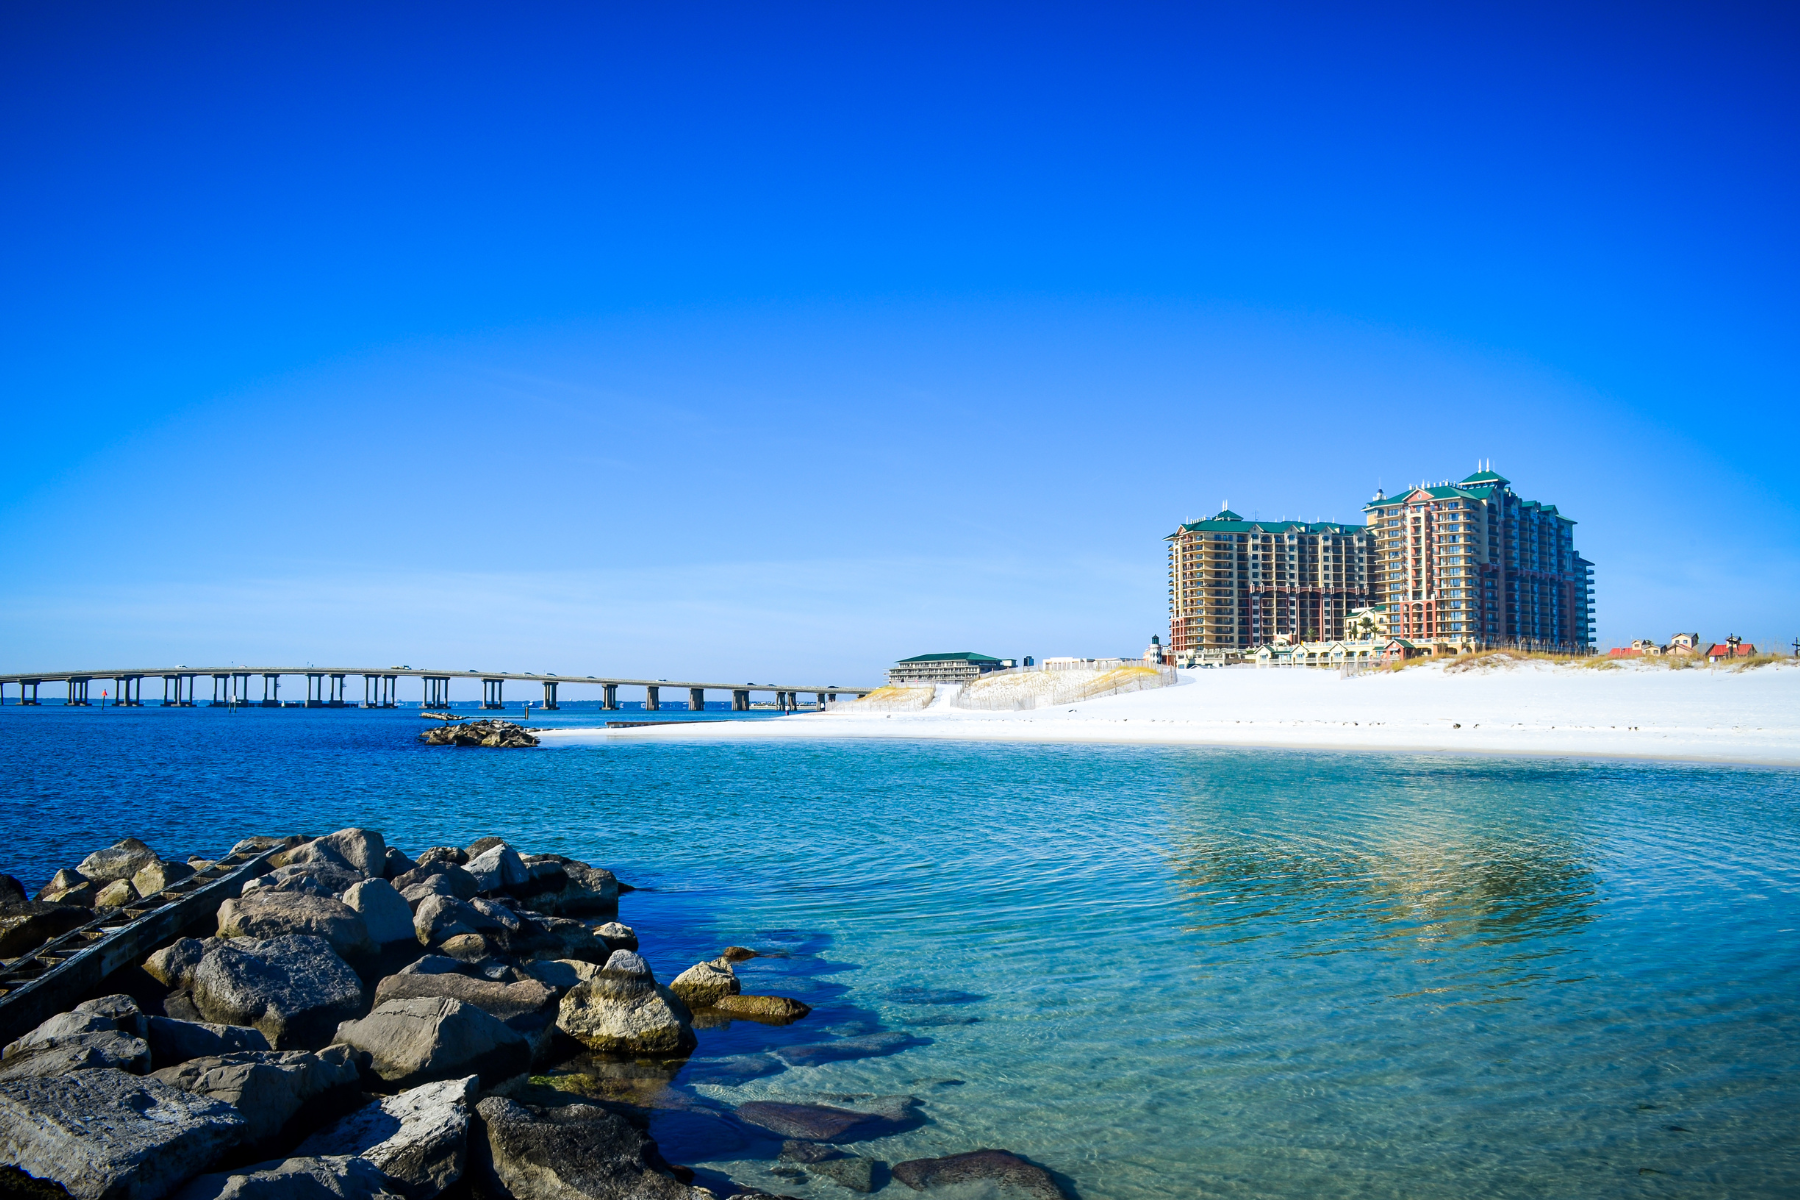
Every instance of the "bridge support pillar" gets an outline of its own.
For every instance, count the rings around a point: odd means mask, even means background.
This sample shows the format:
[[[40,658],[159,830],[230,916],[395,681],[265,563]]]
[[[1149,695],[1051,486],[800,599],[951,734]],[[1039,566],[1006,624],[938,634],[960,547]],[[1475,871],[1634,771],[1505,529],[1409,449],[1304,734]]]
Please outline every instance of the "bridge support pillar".
[[[263,673],[263,696],[261,702],[261,707],[280,707],[279,693],[280,677],[279,673]]]
[[[116,696],[116,704],[122,706],[141,706],[141,676],[115,677]]]
[[[423,680],[424,686],[424,707],[429,708],[446,708],[450,705],[449,690],[449,677],[424,676]]]
[[[646,711],[660,711],[660,688],[655,686],[647,686],[645,706]]]
[[[346,706],[345,691],[346,674],[331,674],[330,679],[331,690],[329,699],[327,703],[329,707],[341,708]]]
[[[89,677],[71,677],[67,682],[67,689],[65,701],[65,705],[82,706],[88,706],[90,702],[88,693]]]
[[[546,681],[543,684],[544,693],[543,708],[547,710],[555,710],[559,708],[558,699],[558,683]]]
[[[750,706],[749,691],[745,689],[734,689],[732,693],[732,711],[748,711]]]
[[[378,693],[381,707],[390,708],[397,707],[397,685],[398,675],[382,675]]]
[[[608,710],[617,710],[619,706],[617,695],[617,684],[607,683],[604,687],[603,709]]]
[[[487,709],[500,709],[504,708],[503,695],[503,686],[504,680],[495,678],[483,678],[483,684],[484,690],[482,708]]]
[[[41,680],[21,680],[21,705],[32,706],[38,706],[40,703],[38,691]]]
[[[827,697],[826,693],[821,692],[815,694],[816,710],[822,712],[826,710]]]
[[[690,694],[689,707],[691,711],[703,711],[705,703],[703,688],[689,688]]]
[[[322,707],[324,703],[324,694],[325,686],[323,673],[314,673],[310,672],[306,674],[307,684],[307,695],[304,706],[308,708]]]

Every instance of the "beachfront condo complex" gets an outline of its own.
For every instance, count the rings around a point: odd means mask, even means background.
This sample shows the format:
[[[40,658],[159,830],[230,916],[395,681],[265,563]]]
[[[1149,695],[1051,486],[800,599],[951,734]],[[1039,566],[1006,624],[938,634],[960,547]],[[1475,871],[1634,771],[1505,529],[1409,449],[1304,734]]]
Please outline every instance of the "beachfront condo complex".
[[[1168,537],[1171,605],[1170,648],[1178,663],[1209,652],[1246,652],[1282,636],[1295,641],[1341,640],[1348,613],[1371,602],[1371,539],[1361,526],[1323,523],[1247,521],[1227,508],[1211,519],[1185,524]]]
[[[1519,645],[1562,652],[1584,653],[1593,646],[1592,563],[1578,555],[1573,544],[1574,520],[1560,514],[1554,506],[1519,498],[1506,478],[1484,469],[1456,484],[1422,485],[1389,498],[1380,492],[1363,509],[1368,514],[1374,600],[1386,606],[1392,636],[1419,642],[1471,642],[1481,645]]]
[[[1551,505],[1520,499],[1504,477],[1485,469],[1456,484],[1422,485],[1390,498],[1380,491],[1366,506],[1369,525],[1248,521],[1226,508],[1213,518],[1183,525],[1168,537],[1171,654],[1183,662],[1214,653],[1243,653],[1284,638],[1293,642],[1326,642],[1346,637],[1345,619],[1356,607],[1380,608],[1391,636],[1419,644],[1512,645],[1582,654],[1593,647],[1592,565],[1573,549],[1573,521]]]

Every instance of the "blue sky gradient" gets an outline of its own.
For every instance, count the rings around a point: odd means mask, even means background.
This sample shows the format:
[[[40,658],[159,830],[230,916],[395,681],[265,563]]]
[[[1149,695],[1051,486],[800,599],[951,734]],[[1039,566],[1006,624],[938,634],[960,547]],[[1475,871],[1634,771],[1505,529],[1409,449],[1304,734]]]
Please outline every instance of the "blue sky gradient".
[[[1245,514],[1353,520],[1375,487],[1467,475],[1478,457],[1579,520],[1576,544],[1595,562],[1601,644],[1687,629],[1784,641],[1800,633],[1796,501],[1796,13],[1784,6],[1163,8],[469,5],[271,6],[14,6],[0,16],[4,396],[12,472],[0,504],[5,669],[170,661],[405,662],[572,673],[873,678],[895,657],[939,648],[1019,654],[1134,652],[1167,624],[1162,536],[1227,500]]]

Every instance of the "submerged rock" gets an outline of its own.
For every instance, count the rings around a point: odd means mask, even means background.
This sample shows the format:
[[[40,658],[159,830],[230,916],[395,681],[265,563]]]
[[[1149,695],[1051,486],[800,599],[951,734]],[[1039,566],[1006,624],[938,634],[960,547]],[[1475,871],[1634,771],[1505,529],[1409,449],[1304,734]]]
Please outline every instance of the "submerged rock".
[[[770,1024],[789,1024],[811,1013],[811,1007],[798,1000],[786,997],[742,994],[733,994],[720,997],[713,1002],[713,1011]]]
[[[886,1119],[876,1114],[860,1112],[824,1105],[770,1101],[752,1101],[741,1105],[735,1110],[740,1118],[786,1137],[818,1142],[831,1142],[867,1136],[886,1125]]]
[[[888,1055],[911,1046],[929,1044],[927,1040],[896,1032],[887,1032],[844,1038],[834,1042],[812,1045],[776,1047],[773,1051],[793,1066],[804,1066]]]
[[[340,1021],[355,1014],[363,1004],[362,982],[322,937],[288,936],[264,939],[233,939],[210,948],[193,972],[193,1004],[208,1022],[257,1028],[277,1050],[310,1049],[327,1044]]]
[[[472,1076],[422,1085],[363,1107],[327,1128],[311,1135],[297,1149],[296,1154],[311,1156],[357,1155],[379,1167],[410,1200],[424,1200],[455,1184],[464,1173],[472,1106],[479,1078]]]
[[[817,1143],[791,1140],[784,1143],[780,1156],[781,1161],[797,1163],[809,1174],[824,1178],[850,1190],[865,1193],[876,1191],[883,1166],[879,1161],[854,1155]]]
[[[1067,1200],[1065,1194],[1046,1170],[1008,1151],[996,1149],[984,1149],[946,1157],[911,1160],[895,1164],[892,1169],[893,1177],[915,1191],[937,1186],[971,1183],[988,1183],[1017,1189],[1036,1200]]]
[[[160,1200],[240,1140],[246,1124],[244,1117],[227,1103],[187,1093],[155,1079],[141,1078],[109,1068],[58,1076],[0,1082],[0,1156],[35,1179],[56,1182],[77,1200]]]

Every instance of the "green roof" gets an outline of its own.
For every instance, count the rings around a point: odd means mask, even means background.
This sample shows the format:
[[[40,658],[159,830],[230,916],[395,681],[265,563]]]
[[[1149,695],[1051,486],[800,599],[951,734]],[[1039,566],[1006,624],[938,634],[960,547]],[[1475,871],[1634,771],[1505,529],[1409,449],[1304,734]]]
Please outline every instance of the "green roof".
[[[927,654],[899,660],[900,664],[945,661],[959,661],[977,663],[999,663],[1000,659],[972,652],[947,653]]]
[[[1503,485],[1510,483],[1506,478],[1493,471],[1480,471],[1466,478],[1462,483],[1495,483]]]
[[[1245,521],[1232,514],[1222,514],[1217,518],[1184,524],[1164,540],[1175,540],[1182,532],[1253,533],[1279,534],[1300,533],[1317,533],[1351,535],[1366,532],[1366,526],[1323,522],[1311,523],[1291,521]]]

